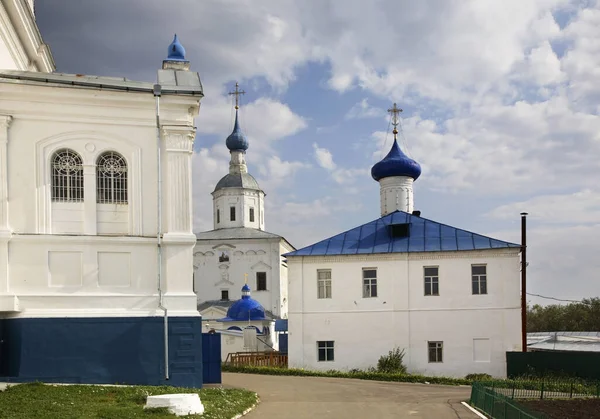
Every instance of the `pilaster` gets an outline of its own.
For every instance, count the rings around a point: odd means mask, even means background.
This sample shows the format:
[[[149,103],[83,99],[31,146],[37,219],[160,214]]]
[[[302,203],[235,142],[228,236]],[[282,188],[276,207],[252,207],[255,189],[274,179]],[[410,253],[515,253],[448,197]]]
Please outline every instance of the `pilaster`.
[[[0,115],[0,232],[9,232],[8,207],[8,172],[7,168],[8,160],[8,131],[13,117],[9,115]]]
[[[163,228],[165,233],[186,234],[192,234],[192,170],[191,163],[195,130],[192,126],[163,126],[162,133],[164,147],[163,164]]]
[[[93,165],[84,165],[83,169],[84,179],[84,189],[85,193],[84,198],[84,212],[85,216],[84,223],[84,230],[85,234],[93,235],[97,235],[97,219],[96,178],[96,166],[92,164]]]
[[[196,243],[196,238],[192,230],[193,226],[192,203],[192,164],[193,143],[195,135],[195,128],[189,126],[163,125],[161,132],[162,136],[162,181],[163,243],[164,291],[164,302],[166,307],[173,312],[197,311],[197,297],[193,290],[193,250]]]

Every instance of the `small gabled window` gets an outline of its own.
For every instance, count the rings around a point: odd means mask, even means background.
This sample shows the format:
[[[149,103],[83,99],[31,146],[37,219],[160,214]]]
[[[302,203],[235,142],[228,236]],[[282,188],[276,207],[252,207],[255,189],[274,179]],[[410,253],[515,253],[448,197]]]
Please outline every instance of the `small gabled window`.
[[[390,234],[392,238],[401,238],[408,237],[410,232],[410,224],[408,223],[400,223],[396,224],[390,224],[389,227]]]
[[[256,272],[256,279],[257,283],[256,288],[257,291],[266,291],[267,289],[267,279],[266,272]]]

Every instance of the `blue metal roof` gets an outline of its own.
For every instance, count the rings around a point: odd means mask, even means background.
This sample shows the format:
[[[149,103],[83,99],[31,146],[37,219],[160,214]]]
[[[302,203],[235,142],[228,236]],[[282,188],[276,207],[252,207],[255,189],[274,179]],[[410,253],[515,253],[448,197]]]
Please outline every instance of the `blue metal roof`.
[[[242,298],[231,305],[228,310],[226,318],[219,319],[219,321],[228,322],[242,321],[259,320],[266,320],[265,314],[265,310],[259,302],[251,298],[250,293],[250,288],[246,283],[242,288]]]
[[[383,217],[314,244],[283,255],[284,257],[297,256],[343,255],[362,254],[430,252],[476,250],[506,248],[520,248],[520,245],[495,239],[453,227],[401,211],[397,211]],[[392,237],[389,226],[394,224],[409,224],[409,235],[405,237]]]
[[[378,181],[383,178],[397,176],[407,176],[413,178],[415,181],[421,174],[421,166],[414,160],[405,155],[400,148],[395,138],[392,146],[388,154],[379,162],[374,165],[371,170],[371,174],[374,180]]]
[[[238,118],[238,112],[236,109],[234,128],[232,132],[226,140],[226,144],[227,148],[231,151],[237,150],[246,151],[249,146],[248,140],[243,133],[239,125]]]
[[[185,61],[185,49],[178,39],[176,33],[172,42],[169,46],[168,51],[168,55],[167,59],[173,61]]]

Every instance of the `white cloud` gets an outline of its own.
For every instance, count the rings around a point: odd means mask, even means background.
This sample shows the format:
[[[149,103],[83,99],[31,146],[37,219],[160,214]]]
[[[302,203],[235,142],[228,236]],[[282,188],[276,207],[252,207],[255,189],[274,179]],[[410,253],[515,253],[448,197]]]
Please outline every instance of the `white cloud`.
[[[350,109],[345,116],[345,119],[373,118],[381,117],[385,117],[385,110],[370,105],[367,98],[364,98]]]
[[[313,143],[315,157],[319,166],[328,170],[333,170],[336,168],[336,164],[333,161],[333,157],[331,153],[328,149],[318,147],[317,143]]]
[[[501,219],[511,219],[517,214],[524,211],[529,213],[529,218],[538,222],[550,224],[574,224],[593,223],[600,224],[600,192],[587,189],[569,194],[542,195],[524,201],[503,205],[488,213],[489,216]]]

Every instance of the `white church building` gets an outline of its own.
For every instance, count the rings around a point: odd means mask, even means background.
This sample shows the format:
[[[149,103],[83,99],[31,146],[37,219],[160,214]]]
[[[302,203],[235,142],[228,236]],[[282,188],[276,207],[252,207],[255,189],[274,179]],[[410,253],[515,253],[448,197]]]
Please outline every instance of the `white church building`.
[[[420,211],[413,211],[413,183],[421,174],[421,166],[402,152],[396,140],[399,108],[393,108],[394,142],[388,155],[372,167],[371,175],[380,185],[381,217],[377,219],[304,248],[286,254],[289,270],[289,366],[319,370],[365,368],[377,365],[378,359],[396,347],[406,350],[404,360],[410,373],[463,377],[470,373],[487,373],[497,377],[506,377],[506,351],[521,351],[520,292],[520,245],[490,238],[421,217]]]
[[[230,152],[229,173],[219,180],[212,193],[213,201],[213,219],[214,229],[196,234],[197,242],[194,252],[194,286],[198,297],[199,309],[204,318],[214,310],[228,307],[241,297],[240,291],[247,278],[254,291],[254,297],[265,309],[276,317],[287,318],[288,307],[287,266],[282,255],[296,249],[284,238],[276,234],[265,231],[265,194],[254,177],[249,173],[246,161],[246,153],[249,143],[240,126],[238,117],[239,96],[245,92],[238,90],[238,84],[232,94],[236,96],[234,131],[226,138],[226,146]]]
[[[0,376],[5,381],[32,380],[93,383],[170,384],[198,387],[202,386],[201,321],[192,282],[193,270],[192,191],[191,158],[195,131],[194,123],[203,95],[199,74],[191,70],[183,49],[176,36],[157,74],[158,84],[108,77],[56,73],[49,49],[41,40],[33,14],[33,1],[0,0],[2,24],[0,52],[0,167]]]

